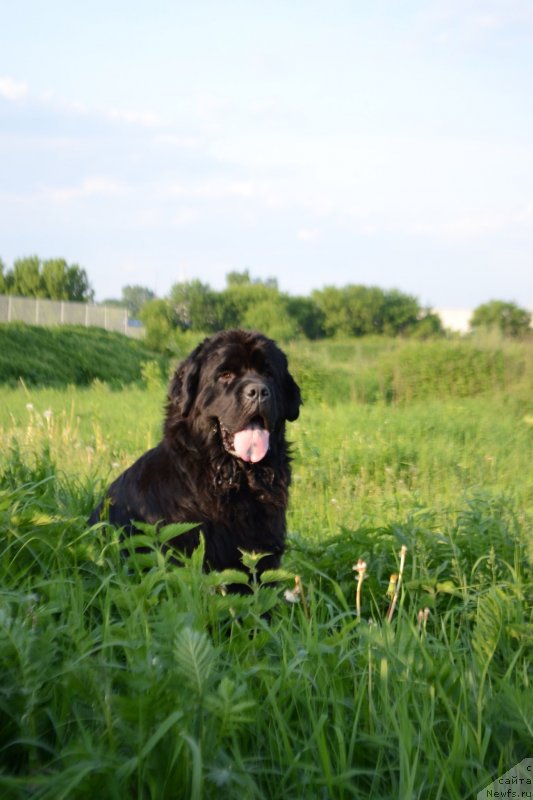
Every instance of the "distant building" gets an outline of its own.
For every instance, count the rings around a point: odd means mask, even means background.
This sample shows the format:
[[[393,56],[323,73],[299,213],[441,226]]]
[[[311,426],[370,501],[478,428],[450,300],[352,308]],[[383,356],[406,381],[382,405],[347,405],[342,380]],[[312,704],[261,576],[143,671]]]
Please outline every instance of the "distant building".
[[[462,333],[466,333],[470,330],[469,325],[473,312],[473,309],[451,308],[446,309],[437,309],[436,312],[440,318],[445,328]]]

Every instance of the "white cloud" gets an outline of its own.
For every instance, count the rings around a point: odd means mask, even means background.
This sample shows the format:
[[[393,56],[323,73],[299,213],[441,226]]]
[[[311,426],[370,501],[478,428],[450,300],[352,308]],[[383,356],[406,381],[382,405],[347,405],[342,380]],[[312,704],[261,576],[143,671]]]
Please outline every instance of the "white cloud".
[[[271,181],[245,181],[222,179],[213,179],[206,181],[188,184],[182,183],[172,184],[165,192],[170,196],[184,198],[204,200],[222,200],[232,198],[239,198],[249,200],[258,200],[272,206],[276,205],[282,201],[282,192],[277,189]]]
[[[453,238],[466,238],[480,236],[490,233],[501,231],[509,223],[509,219],[503,216],[491,216],[483,217],[465,216],[454,219],[425,222],[415,222],[412,227],[411,232],[416,235],[441,236]]]
[[[115,109],[111,109],[108,113],[108,117],[111,119],[130,124],[136,124],[147,127],[154,127],[162,123],[160,116],[156,113],[151,111],[138,111]]]
[[[489,215],[466,215],[452,219],[422,222],[418,221],[411,226],[410,233],[417,235],[442,236],[449,238],[474,238],[493,233],[498,233],[517,226],[533,227],[533,201],[519,211],[502,212]]]
[[[87,115],[89,112],[85,104],[79,101],[72,101],[58,95],[54,91],[48,90],[40,94],[40,100],[44,105],[63,110],[78,115]]]
[[[155,127],[161,124],[161,117],[156,113],[152,111],[137,111],[114,108],[108,110],[102,109],[90,108],[84,103],[77,100],[71,100],[62,96],[52,90],[48,90],[40,94],[40,102],[46,106],[66,112],[70,114],[85,116],[90,115],[108,120],[117,121],[133,125],[139,125],[143,127]]]
[[[18,81],[6,76],[7,77],[0,77],[0,95],[6,99],[12,101],[18,100],[25,96],[28,92],[27,83]]]
[[[157,145],[169,146],[179,148],[189,148],[198,147],[201,143],[199,138],[191,136],[182,136],[174,134],[159,134],[154,137],[153,141]]]
[[[187,227],[193,224],[199,219],[200,215],[197,209],[189,208],[185,207],[180,209],[179,209],[177,213],[173,216],[172,220],[172,224],[177,227]]]
[[[497,0],[488,0],[466,3],[462,0],[435,0],[435,2],[423,6],[419,18],[423,27],[431,32],[442,43],[460,42],[467,46],[497,35],[503,41],[531,31],[533,23],[533,11],[529,0],[507,0],[506,4]]]
[[[533,202],[530,202],[522,212],[518,216],[518,221],[522,224],[528,227],[533,227]]]
[[[87,178],[78,186],[64,187],[46,187],[44,191],[50,199],[61,202],[98,195],[113,195],[122,194],[125,190],[124,186],[114,181],[104,177],[95,176]]]
[[[304,242],[310,242],[317,241],[320,237],[320,231],[315,228],[305,228],[301,229],[297,232],[297,239]]]

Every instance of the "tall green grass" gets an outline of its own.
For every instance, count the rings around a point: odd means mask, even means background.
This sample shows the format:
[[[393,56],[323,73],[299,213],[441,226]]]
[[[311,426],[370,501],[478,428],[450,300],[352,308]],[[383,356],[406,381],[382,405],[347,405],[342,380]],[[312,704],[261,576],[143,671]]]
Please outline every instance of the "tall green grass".
[[[531,738],[529,652],[533,628],[527,592],[531,585],[531,563],[524,530],[511,503],[478,496],[443,521],[426,512],[402,524],[376,530],[356,529],[319,544],[293,539],[284,569],[302,575],[306,604],[288,604],[283,598],[286,573],[269,576],[281,583],[255,588],[249,597],[226,596],[219,590],[235,576],[201,573],[201,550],[181,569],[174,568],[155,547],[152,555],[121,557],[116,535],[99,529],[87,530],[82,516],[72,514],[73,507],[85,508],[90,490],[57,480],[53,466],[43,459],[31,475],[22,465],[4,480],[0,506],[4,535],[1,556],[1,759],[0,786],[3,797],[61,798],[122,797],[156,798],[199,797],[468,798],[529,753]],[[386,586],[401,543],[408,546],[408,565],[397,615],[386,623]],[[356,618],[351,563],[360,555],[366,556],[371,574],[363,586],[362,617]],[[430,608],[427,625],[418,621],[420,609]],[[66,516],[63,503],[66,492],[71,514]]]
[[[101,525],[88,529],[86,519],[107,481],[159,438],[164,389],[146,370],[151,387],[113,390],[100,381],[86,388],[42,389],[25,385],[0,391],[0,797],[5,798],[241,798],[414,798],[465,800],[532,753],[531,676],[532,615],[531,454],[533,413],[529,402],[527,351],[502,348],[507,384],[489,379],[465,397],[459,389],[374,396],[369,403],[356,402],[358,376],[367,369],[374,386],[380,379],[379,365],[414,352],[400,342],[334,343],[292,352],[290,360],[307,396],[300,420],[289,426],[294,462],[288,546],[282,570],[267,576],[268,586],[252,581],[250,595],[227,595],[223,588],[238,576],[202,572],[200,550],[179,570],[162,555],[157,543],[166,534],[146,527],[142,540],[150,552],[124,555],[116,533]],[[390,576],[398,572],[400,548],[408,547],[398,604],[388,623]],[[368,564],[358,617],[354,566],[360,557]],[[294,596],[294,575],[300,575],[304,598]],[[434,360],[431,343],[416,356]],[[414,365],[400,375],[406,386]],[[416,365],[425,375],[433,368]]]
[[[289,428],[294,444],[295,465],[291,509],[292,527],[315,539],[331,535],[342,525],[349,526],[363,524],[380,525],[426,507],[437,509],[460,506],[472,492],[485,491],[505,494],[517,502],[521,508],[531,509],[533,505],[531,458],[533,439],[533,416],[528,415],[520,400],[499,395],[491,398],[468,398],[461,400],[435,400],[392,406],[383,405],[343,404],[334,407],[316,406],[305,409],[300,419]]]
[[[79,326],[61,326],[48,328],[17,323],[0,324],[0,383],[15,385],[21,380],[28,385],[48,386],[86,385],[98,380],[117,386],[139,381],[143,362],[154,360],[154,356],[141,341],[129,339],[124,335],[97,328],[86,328]],[[164,370],[167,363],[159,359]]]
[[[287,427],[294,459],[289,526],[309,539],[333,535],[340,527],[364,524],[380,525],[428,506],[436,510],[462,504],[469,493],[484,490],[507,495],[525,509],[532,508],[531,455],[533,432],[533,416],[522,397],[498,393],[494,396],[409,403],[396,405],[340,403],[330,407],[324,403],[304,405],[300,418]],[[137,387],[117,392],[99,383],[88,389],[0,389],[0,465],[14,447],[29,465],[44,448],[65,475],[89,476],[99,488],[160,439],[165,389],[161,385],[157,391],[147,391]]]
[[[291,364],[307,398],[312,401],[333,404],[340,402],[384,403],[391,404],[446,397],[454,398],[473,397],[513,388],[527,393],[533,381],[532,346],[530,342],[512,342],[488,336],[470,339],[444,340],[421,342],[380,337],[346,341],[327,340],[315,343],[297,343],[288,348]]]
[[[299,341],[287,346],[292,368],[308,401],[332,403],[354,401],[368,403],[378,402],[395,403],[444,396],[469,397],[522,385],[526,391],[533,379],[532,342],[514,342],[486,334],[463,340],[441,340],[422,342],[381,337],[350,340]],[[87,386],[97,380],[116,387],[136,382],[154,385],[161,376],[166,377],[172,362],[168,357],[154,356],[142,342],[96,328],[69,326],[49,328],[12,323],[0,325],[0,384],[16,385],[21,379],[26,385],[66,387],[70,385]],[[201,337],[184,332],[176,342],[174,361],[186,355]]]

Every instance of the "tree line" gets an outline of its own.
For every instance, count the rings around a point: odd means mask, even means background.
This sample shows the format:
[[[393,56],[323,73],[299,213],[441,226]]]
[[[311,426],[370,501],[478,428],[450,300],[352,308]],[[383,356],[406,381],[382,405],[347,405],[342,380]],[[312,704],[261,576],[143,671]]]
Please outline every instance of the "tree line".
[[[210,333],[226,328],[239,327],[258,329],[283,342],[297,337],[312,339],[335,336],[362,336],[370,334],[401,335],[423,337],[443,334],[442,324],[439,317],[428,309],[423,309],[415,298],[396,290],[387,291],[376,287],[353,285],[342,288],[330,287],[315,291],[309,296],[292,296],[280,291],[276,279],[253,279],[246,270],[227,274],[225,288],[219,292],[199,280],[175,283],[166,298],[152,298],[141,307],[140,316],[146,328],[147,342],[155,347],[160,347],[171,341],[174,332],[187,330]]]
[[[0,294],[9,294],[24,297],[30,297],[79,302],[91,302],[94,298],[94,291],[90,285],[86,271],[76,264],[69,265],[64,258],[56,258],[42,260],[36,256],[15,259],[12,269],[7,269],[4,263],[0,258]]]
[[[209,334],[225,328],[238,327],[259,329],[281,342],[302,336],[311,340],[327,337],[359,337],[369,335],[407,336],[421,338],[441,336],[445,334],[440,317],[430,309],[421,306],[416,297],[395,289],[385,290],[378,287],[351,284],[343,287],[328,286],[312,292],[310,296],[294,296],[280,291],[276,278],[253,279],[248,270],[231,272],[227,275],[225,288],[219,291],[197,279],[175,283],[166,297],[158,298],[150,288],[137,285],[124,286],[121,299],[106,299],[103,304],[125,307],[132,318],[139,318],[145,325],[147,346],[160,350],[170,346],[178,331],[189,331]],[[94,294],[85,270],[60,258],[41,260],[36,256],[16,259],[11,270],[7,270],[0,259],[0,293],[72,301],[93,302]],[[518,337],[530,334],[531,314],[514,303],[495,300],[475,308],[470,324],[472,328],[495,327],[508,336]]]
[[[232,327],[256,328],[281,341],[303,336],[311,340],[327,337],[359,337],[369,335],[401,336],[423,338],[444,336],[446,332],[439,316],[429,308],[422,307],[416,297],[395,289],[389,290],[364,285],[328,286],[312,292],[310,296],[292,296],[280,291],[276,279],[254,280],[247,270],[226,275],[226,287],[219,292],[199,280],[175,283],[166,298],[144,295],[144,300],[139,306],[139,315],[146,328],[147,343],[157,349],[168,346],[177,331],[189,330],[206,333]],[[470,323],[472,329],[497,328],[504,336],[521,337],[530,335],[531,314],[514,303],[495,300],[476,307]],[[148,290],[130,286],[123,289],[124,304],[131,308],[135,295],[139,301]]]

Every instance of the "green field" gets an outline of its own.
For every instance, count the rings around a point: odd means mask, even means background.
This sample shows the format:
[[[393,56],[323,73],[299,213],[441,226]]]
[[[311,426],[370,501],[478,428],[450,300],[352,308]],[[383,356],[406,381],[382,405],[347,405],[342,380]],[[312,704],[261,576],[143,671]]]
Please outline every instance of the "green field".
[[[121,558],[116,535],[86,526],[86,517],[107,482],[159,438],[165,390],[158,374],[167,367],[144,354],[129,379],[47,381],[49,389],[26,381],[0,387],[0,676],[0,798],[16,798],[380,798],[465,800],[532,753],[532,486],[533,390],[531,351],[527,345],[494,341],[411,343],[377,340],[288,345],[289,360],[306,398],[300,419],[289,426],[294,462],[287,554],[274,586],[254,586],[250,597],[228,597],[221,590],[228,576],[201,573],[201,552],[183,569],[175,569],[157,551],[155,532],[153,553]],[[391,621],[387,621],[389,579],[398,570],[400,547],[408,547],[403,582]],[[368,564],[357,616],[354,565],[360,557]],[[284,597],[300,575],[305,601],[291,604]]]

